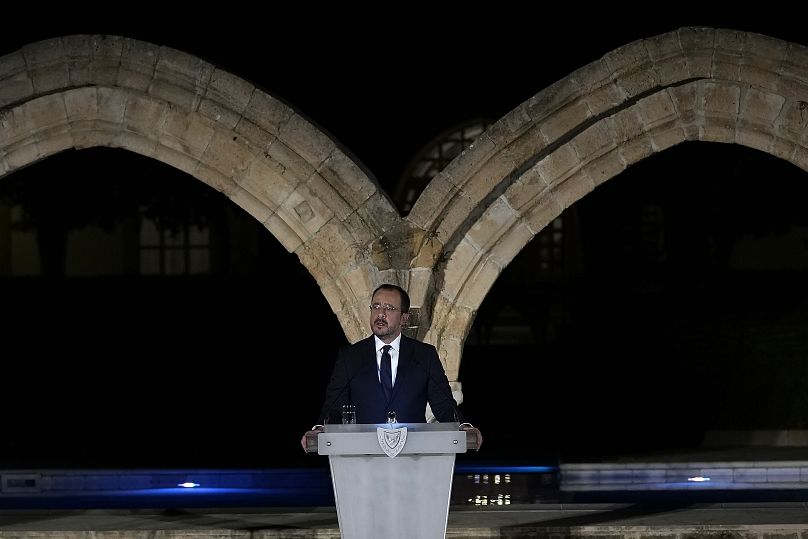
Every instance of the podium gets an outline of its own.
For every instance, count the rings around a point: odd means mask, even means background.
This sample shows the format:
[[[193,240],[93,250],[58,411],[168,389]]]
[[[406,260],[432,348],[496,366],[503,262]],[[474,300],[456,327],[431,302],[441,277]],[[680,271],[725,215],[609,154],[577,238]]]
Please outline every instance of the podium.
[[[307,440],[307,451],[328,455],[340,528],[343,539],[365,538],[369,539],[388,538],[414,539],[445,538],[454,468],[455,455],[477,447],[475,438],[458,429],[458,423],[419,423],[399,424],[376,424],[325,425],[325,431],[316,436],[316,442]]]

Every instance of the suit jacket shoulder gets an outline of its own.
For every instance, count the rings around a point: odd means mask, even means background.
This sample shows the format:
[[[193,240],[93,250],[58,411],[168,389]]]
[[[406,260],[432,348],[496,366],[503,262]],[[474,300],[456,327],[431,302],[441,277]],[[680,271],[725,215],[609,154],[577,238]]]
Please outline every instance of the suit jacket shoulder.
[[[344,345],[339,351],[339,355],[347,357],[353,357],[360,356],[366,353],[375,351],[375,345],[373,334],[371,336],[358,341],[352,344]]]
[[[401,347],[411,347],[416,350],[420,352],[433,351],[437,352],[436,348],[432,344],[426,343],[417,339],[413,338],[407,336],[402,334],[401,339]]]

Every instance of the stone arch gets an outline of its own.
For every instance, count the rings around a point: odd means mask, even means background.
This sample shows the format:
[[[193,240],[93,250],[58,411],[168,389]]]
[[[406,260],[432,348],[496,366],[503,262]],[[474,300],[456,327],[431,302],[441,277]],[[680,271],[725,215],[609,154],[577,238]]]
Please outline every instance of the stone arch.
[[[762,35],[710,28],[686,28],[622,46],[536,94],[497,122],[432,181],[403,220],[383,191],[339,146],[301,114],[243,79],[184,52],[118,36],[70,36],[35,43],[0,59],[0,176],[70,147],[118,146],[169,163],[224,193],[267,227],[311,272],[351,341],[366,335],[367,296],[382,281],[405,285],[414,303],[417,335],[437,345],[456,390],[462,348],[476,311],[499,274],[533,236],[570,205],[635,162],[686,140],[736,143],[762,150],[808,169],[805,136],[808,114],[808,48]]]
[[[426,232],[416,261],[432,262],[431,326],[425,338],[439,347],[450,380],[457,380],[463,344],[477,310],[500,272],[538,232],[569,206],[634,163],[684,141],[708,141],[740,144],[778,156],[808,171],[808,146],[804,143],[808,121],[808,48],[758,34],[712,28],[685,28],[625,45],[543,90],[498,121],[433,180],[406,219]]]
[[[365,245],[380,237],[400,219],[388,198],[371,178],[335,142],[302,115],[249,82],[192,55],[166,47],[116,36],[74,35],[34,43],[0,58],[0,177],[66,149],[105,146],[125,149],[168,163],[218,190],[262,223],[289,252],[294,252],[315,278],[350,340],[359,339],[365,332],[367,296],[378,282],[396,277],[389,266],[379,266],[366,254]]]

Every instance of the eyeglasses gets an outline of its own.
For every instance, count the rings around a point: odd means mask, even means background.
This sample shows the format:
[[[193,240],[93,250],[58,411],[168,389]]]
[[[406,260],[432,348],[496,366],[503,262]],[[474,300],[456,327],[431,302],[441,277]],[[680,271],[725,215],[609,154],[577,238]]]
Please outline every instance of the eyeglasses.
[[[370,310],[375,311],[383,310],[387,313],[391,313],[400,309],[390,304],[385,304],[375,303],[370,306]]]

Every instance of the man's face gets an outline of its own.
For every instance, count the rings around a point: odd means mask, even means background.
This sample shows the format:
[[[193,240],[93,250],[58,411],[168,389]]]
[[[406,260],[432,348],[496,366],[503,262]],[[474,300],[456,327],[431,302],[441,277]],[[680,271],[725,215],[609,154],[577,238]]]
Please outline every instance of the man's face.
[[[376,292],[371,301],[371,311],[370,322],[373,333],[385,343],[390,343],[398,336],[401,331],[402,322],[406,322],[409,313],[401,313],[401,298],[398,292],[394,290],[387,290],[383,289]]]

